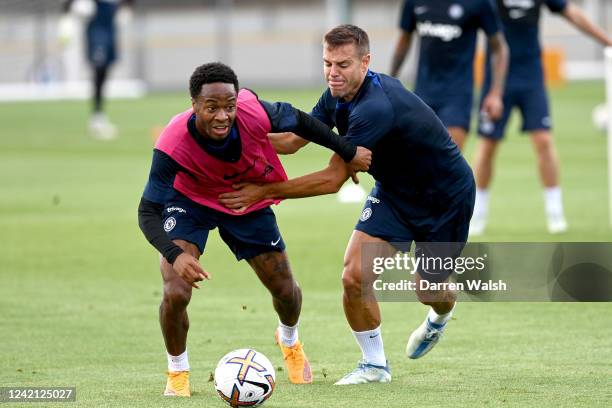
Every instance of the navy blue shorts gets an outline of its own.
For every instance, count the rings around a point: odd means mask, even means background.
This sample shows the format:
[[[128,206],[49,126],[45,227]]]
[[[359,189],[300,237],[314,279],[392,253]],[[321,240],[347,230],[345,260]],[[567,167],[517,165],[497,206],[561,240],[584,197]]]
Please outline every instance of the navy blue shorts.
[[[512,109],[516,107],[520,110],[523,122],[521,127],[522,132],[529,132],[539,130],[547,130],[551,128],[551,123],[548,99],[544,85],[528,88],[524,88],[520,89],[506,88],[503,99],[504,107],[504,111],[501,119],[497,121],[493,122],[480,117],[478,127],[480,136],[491,139],[498,140],[503,138],[505,131]]]
[[[86,36],[87,38],[87,59],[94,67],[102,67],[111,65],[117,58],[116,51],[115,36],[114,29],[103,26],[99,26],[91,23],[87,28]]]
[[[177,195],[174,199],[168,202],[163,212],[163,227],[170,239],[175,240],[183,240],[196,244],[202,254],[204,251],[208,236],[210,231],[218,226],[220,235],[223,240],[232,251],[238,260],[249,259],[266,252],[276,251],[280,252],[285,249],[285,245],[276,222],[275,215],[269,207],[243,215],[231,215],[217,211],[194,202],[186,197]]]
[[[473,210],[475,197],[475,185],[473,185],[453,201],[458,204],[452,206],[447,210],[437,214],[424,208],[416,211],[412,207],[409,215],[407,209],[402,207],[402,202],[388,195],[385,191],[378,187],[374,187],[367,199],[366,203],[355,229],[388,242],[399,251],[408,252],[415,241],[415,255],[443,259],[448,257],[455,258],[461,254],[468,237],[469,225]],[[429,268],[418,268],[419,276],[430,281],[441,282],[445,281],[453,270]]]
[[[459,127],[469,131],[473,101],[472,98],[472,94],[461,94],[459,95],[447,96],[439,99],[435,98],[422,98],[425,103],[430,106],[446,127]]]
[[[368,197],[355,229],[391,243],[432,242],[456,242],[463,243],[467,242],[470,221],[473,211],[475,196],[475,186],[473,185],[462,194],[462,196],[455,198],[456,205],[451,206],[448,210],[438,213],[424,209],[419,215],[414,208],[402,208],[402,202],[386,193],[382,188],[375,186]]]

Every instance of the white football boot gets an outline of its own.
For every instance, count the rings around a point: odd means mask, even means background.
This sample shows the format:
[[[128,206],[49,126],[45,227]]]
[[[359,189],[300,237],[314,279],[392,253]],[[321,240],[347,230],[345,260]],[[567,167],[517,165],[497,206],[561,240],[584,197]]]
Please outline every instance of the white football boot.
[[[89,129],[91,137],[95,139],[100,140],[107,141],[115,139],[117,136],[117,128],[109,121],[107,117],[104,113],[99,112],[93,114],[90,120],[89,125]]]
[[[567,232],[568,227],[567,223],[563,215],[557,215],[553,216],[549,215],[547,218],[547,229],[550,234],[559,234]]]
[[[387,383],[391,382],[391,374],[388,366],[378,366],[367,363],[362,359],[358,364],[357,368],[335,383],[335,385],[352,385],[370,383]]]
[[[418,359],[426,354],[436,345],[443,333],[446,323],[442,324],[437,324],[430,322],[429,318],[426,318],[425,320],[410,336],[407,344],[406,351],[407,356],[412,359]]]

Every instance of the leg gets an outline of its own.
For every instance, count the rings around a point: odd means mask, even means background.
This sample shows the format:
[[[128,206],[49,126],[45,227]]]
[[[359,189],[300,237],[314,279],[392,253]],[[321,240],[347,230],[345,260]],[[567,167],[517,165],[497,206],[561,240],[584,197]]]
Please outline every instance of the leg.
[[[260,280],[272,295],[273,305],[282,323],[288,326],[295,326],[298,322],[301,309],[302,297],[301,290],[298,284],[293,277],[290,268],[286,252],[270,251],[254,257],[248,260],[248,262],[255,272]]]
[[[166,388],[164,392],[165,396],[175,396],[190,397],[189,372],[189,366],[186,348],[187,333],[189,328],[189,322],[186,308],[191,298],[192,288],[172,269],[172,265],[162,258],[161,263],[161,270],[163,281],[163,297],[159,311],[160,324],[168,355],[168,368]],[[190,254],[199,259],[201,253],[196,245],[182,240],[172,241]]]
[[[372,270],[374,257],[391,257],[396,252],[387,242],[358,230],[354,230],[346,250],[342,277],[343,289],[343,304],[346,317],[362,353],[362,359],[357,368],[338,381],[335,385],[347,385],[377,382],[385,383],[391,381],[391,376],[386,360],[380,327],[381,321],[380,309],[374,294],[372,285],[377,276]],[[366,259],[362,259],[364,245],[369,245],[365,250]]]
[[[420,326],[410,335],[406,348],[406,353],[409,358],[416,359],[422,357],[426,354],[436,345],[440,338],[448,321],[450,320],[456,299],[456,292],[449,290],[429,290],[422,288],[421,284],[423,281],[438,282],[437,280],[424,279],[421,275],[421,271],[415,274],[416,292],[418,299],[422,303],[431,307],[426,318]],[[436,256],[436,253],[428,256]]]
[[[537,156],[539,173],[542,184],[545,188],[557,187],[559,184],[559,161],[552,137],[551,131],[542,129],[531,132],[531,139]]]
[[[442,290],[424,290],[420,289],[421,282],[423,279],[419,273],[415,273],[416,291],[417,297],[422,304],[429,306],[439,315],[444,315],[450,313],[454,307],[457,296],[455,292],[446,289]]]
[[[274,307],[279,317],[279,327],[275,334],[276,339],[284,358],[290,381],[295,384],[304,384],[312,382],[312,371],[306,355],[301,344],[298,339],[297,327],[300,314],[302,297],[300,287],[293,277],[289,265],[288,259],[285,251],[269,251],[251,258],[247,260],[260,280],[272,295]]]
[[[430,309],[426,318],[420,326],[410,335],[406,349],[407,356],[412,359],[417,359],[422,357],[426,354],[437,344],[447,324],[451,319],[457,296],[455,291],[444,287],[430,289],[421,283],[427,281],[439,284],[449,281],[449,277],[454,270],[446,269],[445,265],[436,266],[436,259],[456,259],[460,256],[467,241],[469,225],[473,211],[475,195],[475,186],[462,197],[457,206],[440,217],[432,227],[431,232],[424,237],[424,242],[418,243],[415,249],[415,253],[422,261],[421,266],[415,275],[417,297],[424,304],[429,305]],[[431,267],[430,259],[434,262]]]
[[[163,288],[163,298],[160,306],[159,313],[160,324],[166,347],[168,354],[174,356],[178,356],[185,352],[187,335],[189,327],[189,321],[187,313],[187,306],[191,298],[192,292],[192,287],[176,274],[172,268],[172,265],[162,258],[161,263],[161,271],[164,283]],[[199,259],[201,254],[197,246],[186,241],[180,240],[174,240],[173,242],[180,246],[182,249]]]
[[[453,140],[457,145],[460,150],[463,150],[463,148],[465,141],[467,137],[467,132],[465,128],[454,126],[450,126],[448,129],[450,135]]]
[[[476,156],[473,168],[475,176],[477,189],[476,196],[476,201],[474,211],[474,215],[470,227],[470,233],[474,236],[478,236],[483,234],[486,227],[488,212],[489,187],[493,174],[493,165],[500,139],[496,139],[485,137],[479,137],[476,148]]]
[[[93,69],[93,113],[89,125],[92,136],[100,140],[110,140],[115,138],[117,132],[115,127],[108,119],[104,112],[104,87],[110,66],[106,64],[104,65],[92,65]]]
[[[368,265],[362,265],[362,250],[364,244],[370,244],[371,258],[382,256],[392,256],[395,251],[386,241],[369,235],[361,231],[355,230],[352,235],[346,250],[344,260],[344,268],[342,276],[343,292],[343,306],[348,323],[353,330],[358,332],[375,329],[380,326],[381,322],[380,308],[374,294],[372,285],[377,276],[372,271],[373,262],[367,262]]]
[[[531,131],[531,139],[537,156],[538,166],[541,182],[544,187],[545,204],[547,219],[547,225],[550,233],[561,233],[567,231],[567,224],[564,215],[561,190],[559,184],[559,161],[550,130],[545,129]]]
[[[476,185],[478,189],[488,189],[493,175],[493,165],[499,142],[499,140],[482,137],[478,139],[476,150],[476,155],[473,168],[475,175]]]
[[[93,83],[94,87],[93,104],[93,113],[99,113],[103,111],[103,104],[104,100],[103,95],[103,88],[107,77],[108,69],[108,65],[104,65],[100,66],[94,66],[93,69]]]

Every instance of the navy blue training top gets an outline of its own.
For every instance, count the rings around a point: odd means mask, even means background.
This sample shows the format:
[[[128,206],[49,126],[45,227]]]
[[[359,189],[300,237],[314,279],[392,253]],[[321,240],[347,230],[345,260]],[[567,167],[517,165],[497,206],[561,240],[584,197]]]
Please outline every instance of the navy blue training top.
[[[369,172],[374,178],[378,186],[389,195],[409,214],[420,216],[427,213],[439,213],[445,211],[463,198],[462,193],[473,185],[473,177],[470,167],[449,135],[446,128],[432,110],[418,97],[403,86],[399,80],[385,75],[369,71],[362,86],[351,102],[345,103],[331,95],[329,89],[324,92],[310,115],[335,128],[353,144],[363,146],[373,151],[372,162]]]
[[[506,82],[508,88],[531,88],[543,85],[543,71],[541,61],[541,48],[539,36],[539,23],[542,6],[546,5],[550,11],[558,13],[563,11],[567,6],[567,0],[497,0],[499,12],[501,16],[502,26],[510,51],[509,67]],[[485,87],[489,86],[491,74],[490,63],[488,63],[486,76]]]
[[[421,40],[415,93],[428,100],[441,99],[448,95],[471,94],[473,86],[473,61],[476,47],[477,33],[481,27],[489,37],[500,31],[500,23],[493,0],[405,0],[401,14],[400,29],[409,32],[417,31]]]
[[[91,25],[110,30],[113,28],[114,22],[114,17],[118,10],[120,1],[118,0],[95,0],[96,6],[96,10],[95,14],[91,18],[89,24]]]

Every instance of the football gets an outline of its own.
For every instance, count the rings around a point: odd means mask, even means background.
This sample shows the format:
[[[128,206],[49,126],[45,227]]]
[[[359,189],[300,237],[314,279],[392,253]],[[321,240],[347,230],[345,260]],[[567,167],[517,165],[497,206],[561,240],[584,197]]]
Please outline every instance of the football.
[[[214,381],[217,392],[222,399],[232,407],[256,407],[261,405],[271,396],[275,386],[275,370],[268,358],[263,354],[252,349],[239,349],[230,352],[223,356],[217,365],[214,375]]]

